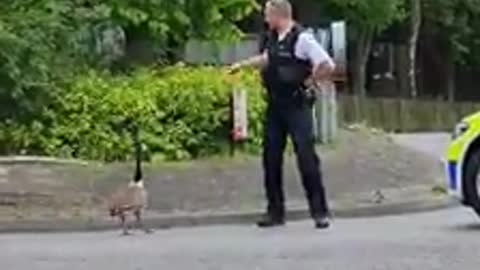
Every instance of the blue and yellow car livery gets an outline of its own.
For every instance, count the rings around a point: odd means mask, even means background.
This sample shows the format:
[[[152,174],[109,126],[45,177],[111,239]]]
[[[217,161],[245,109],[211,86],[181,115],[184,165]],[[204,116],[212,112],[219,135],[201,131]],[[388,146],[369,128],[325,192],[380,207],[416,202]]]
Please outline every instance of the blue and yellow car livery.
[[[470,202],[465,189],[466,165],[468,161],[472,158],[472,156],[480,151],[480,112],[464,118],[460,123],[457,124],[453,133],[452,138],[447,148],[445,163],[445,171],[449,193],[466,205],[472,206]]]

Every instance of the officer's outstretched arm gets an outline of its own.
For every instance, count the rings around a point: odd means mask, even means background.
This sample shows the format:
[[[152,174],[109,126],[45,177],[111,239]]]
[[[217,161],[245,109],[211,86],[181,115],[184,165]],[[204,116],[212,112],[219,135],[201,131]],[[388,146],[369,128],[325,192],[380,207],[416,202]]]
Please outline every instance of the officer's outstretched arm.
[[[235,63],[229,67],[229,71],[230,73],[234,73],[241,69],[241,68],[248,67],[249,67],[261,68],[268,64],[268,57],[267,53],[264,53],[257,55],[241,61]]]

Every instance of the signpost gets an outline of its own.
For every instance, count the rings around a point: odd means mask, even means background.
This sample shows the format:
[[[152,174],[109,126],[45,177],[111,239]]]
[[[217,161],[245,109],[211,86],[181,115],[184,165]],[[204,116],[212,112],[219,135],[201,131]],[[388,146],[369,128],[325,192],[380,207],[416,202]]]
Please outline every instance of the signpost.
[[[247,104],[247,100],[246,91],[243,89],[235,88],[232,93],[233,115],[233,122],[232,137],[234,141],[241,141],[246,139],[248,135],[248,127]]]
[[[248,137],[248,123],[247,100],[247,94],[245,89],[234,86],[231,93],[230,103],[231,105],[231,130],[230,134],[231,150],[231,155],[234,156],[237,145],[242,144]]]

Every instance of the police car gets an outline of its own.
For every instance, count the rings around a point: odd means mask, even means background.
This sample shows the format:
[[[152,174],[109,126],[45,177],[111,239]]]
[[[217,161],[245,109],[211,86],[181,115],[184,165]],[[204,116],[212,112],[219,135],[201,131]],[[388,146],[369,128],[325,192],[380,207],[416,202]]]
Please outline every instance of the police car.
[[[478,215],[480,215],[480,111],[465,118],[457,124],[454,130],[451,141],[448,146],[446,154],[445,166],[448,188],[450,194],[464,204],[465,206],[473,208]]]

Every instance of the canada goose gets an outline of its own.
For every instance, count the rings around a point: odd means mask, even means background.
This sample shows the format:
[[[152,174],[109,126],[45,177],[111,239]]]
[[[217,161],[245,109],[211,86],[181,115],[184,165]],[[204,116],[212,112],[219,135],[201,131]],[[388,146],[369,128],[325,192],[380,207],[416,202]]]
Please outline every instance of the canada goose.
[[[130,235],[129,226],[127,223],[128,214],[132,214],[135,216],[137,228],[141,229],[146,233],[150,233],[153,231],[146,227],[143,223],[142,217],[143,211],[146,208],[148,195],[147,190],[145,189],[142,171],[142,147],[140,141],[138,127],[133,127],[133,139],[134,143],[136,164],[133,179],[126,185],[121,187],[108,198],[108,208],[111,217],[118,217],[121,223],[124,235]]]

